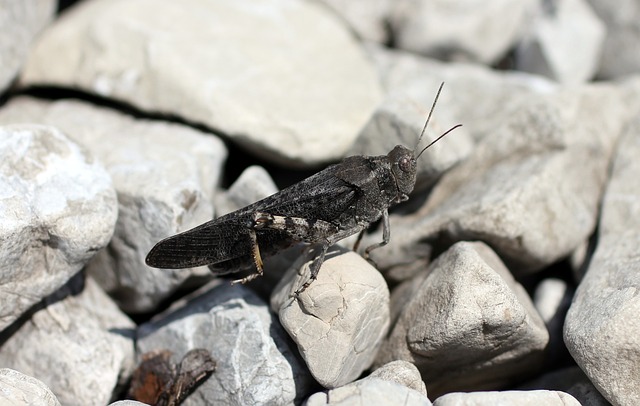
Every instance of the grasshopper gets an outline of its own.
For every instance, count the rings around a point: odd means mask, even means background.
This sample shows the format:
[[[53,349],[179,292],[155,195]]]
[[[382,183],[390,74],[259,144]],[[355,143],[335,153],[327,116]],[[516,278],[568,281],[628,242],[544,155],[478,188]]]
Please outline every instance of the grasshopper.
[[[355,250],[364,232],[372,223],[382,219],[383,234],[382,241],[366,248],[363,256],[367,259],[371,251],[387,244],[390,239],[390,231],[388,210],[391,206],[407,200],[415,185],[417,160],[427,149],[453,130],[462,125],[456,125],[414,155],[428,125],[443,86],[441,83],[421,133],[413,150],[401,145],[396,146],[387,155],[375,156],[352,156],[270,196],[238,210],[158,242],[151,250],[146,258],[147,265],[158,268],[184,268],[208,265],[213,273],[221,275],[254,268],[255,272],[231,283],[246,283],[263,274],[263,259],[297,243],[321,244],[320,252],[311,264],[311,277],[295,294],[300,294],[316,279],[329,247],[345,238],[360,232]]]

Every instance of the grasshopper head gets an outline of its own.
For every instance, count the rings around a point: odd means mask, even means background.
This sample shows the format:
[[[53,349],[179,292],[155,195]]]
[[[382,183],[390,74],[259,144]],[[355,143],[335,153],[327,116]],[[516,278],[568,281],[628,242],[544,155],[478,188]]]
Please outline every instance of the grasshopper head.
[[[396,199],[396,202],[400,202],[408,199],[408,195],[413,191],[416,181],[416,168],[417,164],[413,151],[401,145],[397,145],[388,155],[388,158],[391,165],[391,171],[396,183],[398,192]]]

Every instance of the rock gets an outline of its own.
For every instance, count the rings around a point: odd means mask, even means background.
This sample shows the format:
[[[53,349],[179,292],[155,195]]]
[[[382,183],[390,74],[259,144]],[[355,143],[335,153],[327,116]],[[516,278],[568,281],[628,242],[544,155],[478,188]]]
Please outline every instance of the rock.
[[[278,189],[268,172],[261,166],[254,165],[246,168],[226,192],[214,195],[214,200],[218,215],[218,217],[244,207],[255,202],[278,192]]]
[[[425,147],[438,136],[457,123],[454,118],[449,116],[447,110],[443,111],[437,108],[424,136],[419,145],[417,144],[430,108],[432,104],[423,104],[424,96],[420,99],[413,99],[408,93],[401,92],[387,96],[363,129],[348,155],[385,155],[397,145],[403,145],[407,147],[416,149],[415,156],[419,154],[421,149]],[[427,186],[433,184],[445,171],[465,158],[471,153],[473,143],[465,128],[459,128],[450,136],[426,150],[419,160],[417,169],[418,177],[415,190],[423,189]]]
[[[579,367],[569,367],[544,374],[540,377],[525,384],[518,388],[524,390],[543,389],[553,391],[560,391],[568,393],[578,400],[582,406],[609,406],[610,404],[598,391],[584,373]]]
[[[194,270],[166,270],[147,267],[144,260],[151,247],[161,239],[209,220],[213,217],[211,198],[215,187],[220,181],[223,162],[226,157],[226,149],[219,139],[181,125],[132,118],[105,108],[95,107],[79,101],[65,100],[50,103],[27,98],[14,99],[0,110],[0,123],[15,122],[35,122],[53,125],[64,130],[75,140],[87,148],[105,164],[118,194],[119,212],[115,233],[108,250],[101,251],[89,267],[89,272],[100,282],[101,286],[118,300],[120,306],[128,312],[146,312],[151,310],[192,276],[210,276],[209,271],[204,267]]]
[[[122,401],[117,401],[113,403],[109,404],[109,406],[149,406],[145,403],[131,400],[120,400]]]
[[[66,285],[44,301],[43,305],[36,309],[26,318],[12,327],[11,335],[7,337],[0,349],[0,365],[20,371],[45,382],[63,405],[106,405],[126,381],[133,368],[134,354],[133,333],[134,323],[125,315],[118,308],[90,277],[83,283],[83,275],[78,275]]]
[[[640,10],[636,0],[629,0],[619,1],[614,4],[606,0],[588,0],[594,11],[605,24],[607,33],[600,61],[599,77],[603,79],[610,79],[634,73],[640,72],[640,57],[636,51],[635,45],[640,39]]]
[[[138,354],[160,349],[168,349],[174,353],[173,362],[178,362],[191,348],[203,348],[209,351],[217,364],[216,370],[211,377],[198,387],[185,403],[189,405],[272,404],[290,404],[298,401],[309,393],[311,380],[302,362],[296,355],[286,335],[264,303],[251,290],[239,285],[230,286],[225,284],[216,288],[205,290],[200,294],[177,306],[169,313],[141,326],[138,331],[137,350]]]
[[[60,406],[60,402],[46,385],[37,379],[31,377],[14,370],[7,368],[2,368],[0,371],[0,404],[16,406]]]
[[[272,294],[271,307],[278,315],[281,323],[295,342],[313,377],[324,387],[334,388],[353,381],[372,364],[389,324],[389,290],[382,276],[365,260],[354,252],[336,246],[329,251],[316,280],[303,292],[296,296],[295,292],[309,279],[310,260],[304,256],[292,266]]]
[[[436,240],[446,246],[455,241],[479,239],[489,244],[513,271],[519,275],[535,272],[571,254],[594,230],[601,196],[606,182],[609,161],[615,143],[631,112],[618,89],[607,85],[595,85],[544,95],[530,94],[504,123],[480,141],[469,158],[446,173],[432,191],[422,208],[408,216],[391,216],[392,239],[388,245],[372,253],[373,259],[383,258],[387,261],[407,261],[397,253],[405,252],[410,246]]]
[[[313,2],[284,0],[270,0],[257,7],[250,1],[241,2],[190,0],[178,4],[170,0],[114,1],[98,0],[79,4],[49,28],[35,45],[21,77],[21,85],[51,85],[74,88],[125,102],[143,110],[169,114],[219,130],[243,147],[266,159],[285,165],[301,167],[319,164],[342,158],[380,99],[380,85],[370,62],[351,34],[329,10]]]
[[[545,324],[549,333],[549,343],[546,350],[546,354],[549,364],[553,365],[557,365],[564,360],[571,360],[563,341],[563,327],[567,311],[574,293],[574,289],[568,286],[566,282],[557,278],[546,278],[539,283],[535,290],[533,298],[535,307]]]
[[[401,400],[403,405],[412,406],[431,406],[431,403],[427,397],[419,392],[392,381],[389,381],[378,378],[367,378],[355,382],[335,389],[330,390],[326,393],[322,392],[317,393],[308,398],[304,405],[307,406],[355,406],[360,405],[383,406],[397,404]]]
[[[389,34],[388,19],[392,9],[393,2],[389,0],[322,0],[326,4],[345,20],[348,24],[361,38],[380,43],[388,43],[389,39]]]
[[[508,405],[531,406],[545,405],[548,406],[580,406],[580,403],[572,396],[566,393],[559,391],[551,391],[540,390],[536,391],[514,391],[492,392],[452,393],[444,395],[435,400],[433,406],[481,406]]]
[[[600,58],[606,33],[605,25],[596,15],[586,0],[565,0],[540,3],[541,12],[531,30],[518,46],[516,52],[516,65],[517,69],[546,76],[561,83],[573,85],[585,82],[594,77],[600,64]]]
[[[370,379],[375,378],[397,383],[419,392],[425,396],[427,396],[427,391],[425,383],[422,381],[420,373],[416,366],[409,362],[401,360],[396,360],[388,363],[375,370],[368,376],[363,379]]]
[[[0,218],[0,285],[3,293],[0,297],[0,330],[5,328],[36,303],[62,286],[86,264],[99,250],[107,245],[114,231],[117,213],[117,202],[111,179],[101,164],[56,128],[25,124],[0,127],[0,212],[4,214]]]
[[[516,282],[493,251],[482,243],[459,242],[437,258],[426,272],[407,282],[408,288],[400,287],[393,292],[392,302],[401,301],[403,308],[382,347],[377,360],[378,365],[394,360],[404,360],[414,363],[420,371],[431,396],[457,390],[491,389],[504,386],[534,372],[542,365],[543,353],[548,341],[547,331],[523,287]]]
[[[497,0],[481,2],[456,1],[404,0],[395,4],[390,23],[395,43],[399,48],[435,57],[451,60],[464,60],[486,64],[494,63],[506,53],[508,49],[520,39],[538,3],[534,0],[520,1]]]
[[[57,0],[26,0],[22,1],[0,0],[0,25],[3,29],[3,40],[0,40],[0,82],[0,93],[7,89],[23,64],[27,56],[30,44],[41,30],[52,20],[56,10]]]
[[[640,243],[640,185],[637,180],[640,167],[637,157],[640,152],[640,121],[637,117],[630,124],[619,142],[607,188],[602,203],[597,247],[586,273],[579,286],[567,315],[564,327],[564,340],[572,356],[600,392],[612,403],[618,405],[640,405],[640,388],[635,377],[640,376],[640,325],[640,301],[637,294],[637,287],[640,283],[640,259],[637,248]]]

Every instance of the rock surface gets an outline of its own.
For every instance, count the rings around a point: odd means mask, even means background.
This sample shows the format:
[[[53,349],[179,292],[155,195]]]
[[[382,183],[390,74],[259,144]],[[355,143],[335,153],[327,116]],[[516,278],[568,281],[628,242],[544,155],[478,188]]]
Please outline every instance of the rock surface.
[[[372,364],[389,324],[389,290],[382,276],[358,254],[336,247],[329,251],[317,279],[303,292],[298,295],[294,293],[309,279],[309,260],[303,256],[291,267],[281,282],[274,290],[271,300],[271,307],[278,315],[281,323],[296,343],[301,354],[315,379],[324,387],[334,388],[353,381]]]
[[[459,393],[451,393],[440,397],[434,401],[433,406],[472,406],[507,405],[536,406],[540,405],[557,406],[580,406],[580,402],[570,395],[566,393],[558,391],[540,391],[515,391],[493,392]]]
[[[209,350],[217,365],[216,372],[185,400],[184,405],[201,405],[270,404],[279,405],[290,404],[309,394],[311,381],[303,363],[292,350],[287,336],[264,302],[248,289],[240,285],[230,286],[226,284],[210,289],[203,288],[199,295],[194,296],[163,317],[141,326],[138,331],[137,355],[154,350],[167,349],[173,352],[177,363],[191,348],[203,348]]]
[[[168,113],[221,131],[241,146],[275,162],[296,166],[316,165],[343,157],[380,99],[380,86],[372,66],[354,38],[327,9],[313,2],[285,0],[268,0],[255,9],[251,1],[223,1],[187,0],[179,4],[168,0],[145,0],[133,2],[125,0],[95,0],[78,4],[53,24],[35,45],[21,77],[22,85],[52,85],[75,88],[125,102],[145,111]],[[323,86],[308,85],[317,82]]]
[[[634,378],[640,376],[640,323],[638,316],[640,307],[637,290],[640,285],[640,259],[637,248],[640,243],[640,187],[638,181],[640,166],[637,157],[640,152],[640,121],[636,118],[629,126],[619,142],[612,169],[611,176],[602,204],[602,214],[600,223],[598,245],[586,273],[577,290],[567,316],[564,328],[564,340],[572,356],[602,394],[612,403],[618,405],[632,405],[640,403],[640,388]]]
[[[53,0],[25,0],[21,1],[5,0],[0,0],[0,25],[3,29],[3,34],[0,39],[0,87],[0,91],[4,91],[17,75],[27,56],[30,44],[41,30],[51,21],[54,14],[57,2]]]
[[[332,389],[327,392],[320,392],[313,395],[307,399],[304,406],[350,406],[361,405],[382,406],[396,404],[401,400],[403,405],[410,406],[431,406],[431,403],[426,396],[414,390],[392,381],[385,380],[378,378],[366,378],[338,388]]]
[[[37,378],[47,385],[63,405],[106,405],[126,381],[133,368],[134,354],[133,334],[135,325],[96,284],[91,278],[84,279],[79,275],[62,288],[46,299],[44,303],[6,332],[0,350],[0,364]]]
[[[399,359],[414,363],[420,371],[430,394],[434,396],[461,388],[468,390],[498,388],[533,373],[542,366],[543,353],[548,341],[547,330],[522,286],[517,283],[492,250],[482,243],[459,242],[436,259],[429,269],[395,290],[392,299],[394,309],[402,309],[391,317],[396,321],[378,356],[379,364]]]
[[[593,384],[580,368],[576,366],[562,369],[545,374],[521,386],[520,389],[527,390],[535,390],[542,389],[552,391],[560,391],[568,393],[578,400],[582,406],[609,406],[610,404],[598,391]]]
[[[22,124],[0,127],[0,212],[4,214],[0,218],[0,285],[3,293],[0,297],[0,330],[5,328],[36,303],[62,286],[88,262],[99,250],[107,245],[114,231],[117,213],[117,202],[111,179],[101,163],[55,128],[37,125]]]
[[[58,400],[48,387],[39,380],[23,374],[17,371],[7,368],[2,368],[0,371],[0,403],[5,405],[18,406],[61,406]]]
[[[193,227],[212,218],[213,212],[211,201],[215,186],[219,183],[226,149],[220,140],[184,126],[156,121],[135,119],[108,109],[94,106],[78,101],[64,100],[51,103],[28,98],[16,98],[0,110],[0,123],[33,122],[52,125],[62,129],[76,141],[84,146],[103,162],[112,179],[118,195],[119,212],[115,233],[108,250],[101,251],[89,267],[91,273],[110,294],[117,298],[121,308],[131,312],[149,311],[178,288],[184,280],[193,275],[210,275],[205,268],[194,270],[164,270],[147,267],[143,261],[151,247],[162,238]]]
[[[388,363],[375,370],[364,379],[376,378],[389,381],[395,382],[402,385],[419,392],[425,396],[427,396],[427,391],[425,383],[422,381],[420,372],[415,365],[409,362],[401,360],[397,360]]]

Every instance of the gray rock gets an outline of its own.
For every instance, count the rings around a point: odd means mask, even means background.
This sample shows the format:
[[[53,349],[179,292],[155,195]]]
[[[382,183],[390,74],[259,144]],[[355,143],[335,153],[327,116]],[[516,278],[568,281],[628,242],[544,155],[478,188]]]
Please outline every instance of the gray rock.
[[[553,391],[560,391],[568,393],[578,400],[582,406],[609,406],[610,404],[598,391],[581,369],[578,367],[569,367],[563,369],[551,372],[544,375],[521,386],[520,389],[526,390],[543,389]]]
[[[357,42],[337,17],[323,6],[312,2],[270,0],[257,5],[251,1],[240,2],[191,0],[178,4],[168,0],[119,1],[98,0],[79,4],[49,28],[35,45],[21,77],[22,85],[47,84],[75,88],[126,102],[144,110],[171,114],[220,130],[240,145],[260,156],[282,164],[297,166],[317,165],[343,156],[380,100],[380,87],[374,69]]]
[[[546,76],[562,83],[572,85],[586,82],[594,77],[600,64],[600,58],[606,32],[604,24],[593,11],[586,0],[563,0],[559,1],[539,2],[541,11],[530,31],[518,46],[516,51],[516,65],[517,69]]]
[[[420,373],[416,366],[408,361],[398,360],[387,363],[375,370],[368,376],[363,379],[370,379],[375,378],[395,382],[402,385],[419,392],[426,397],[427,395],[427,391],[425,383],[422,381]]]
[[[637,287],[640,283],[640,259],[637,248],[640,243],[640,186],[638,179],[640,164],[637,158],[640,151],[640,120],[636,118],[621,137],[614,160],[611,175],[602,204],[598,244],[587,271],[579,286],[567,315],[564,330],[565,342],[574,359],[602,394],[612,403],[618,405],[640,405],[640,389],[635,378],[640,376],[640,317],[640,301],[637,294]]]
[[[111,406],[149,406],[145,403],[131,400],[120,400],[122,401],[117,401],[110,404],[108,405]]]
[[[570,359],[563,340],[563,328],[566,314],[571,302],[575,290],[569,287],[565,281],[555,278],[546,278],[539,283],[535,290],[533,298],[535,307],[543,320],[549,333],[549,343],[546,350],[546,356],[549,364],[553,364],[557,365],[559,360],[566,359]]]
[[[453,60],[466,60],[487,64],[491,64],[504,55],[509,48],[520,39],[537,4],[536,0],[517,1],[499,0],[476,2],[458,1],[407,0],[396,2],[390,22],[396,44],[400,48],[431,56]]]
[[[397,321],[379,353],[377,363],[382,364],[399,359],[412,362],[417,366],[432,396],[455,390],[489,389],[503,386],[534,372],[542,363],[544,350],[548,341],[547,331],[523,287],[516,282],[493,251],[482,243],[458,242],[436,259],[429,269],[406,283],[410,287],[393,291],[392,302],[399,301],[404,304]]]
[[[391,220],[392,237],[390,243],[372,254],[373,259],[399,257],[404,248],[438,238],[442,241],[481,240],[492,246],[513,272],[520,274],[535,272],[571,254],[594,231],[600,200],[607,177],[608,166],[614,144],[631,113],[619,89],[605,85],[569,89],[546,96],[530,94],[494,132],[484,137],[467,160],[446,173],[432,191],[423,207],[412,215],[403,217],[393,216]]]
[[[214,195],[214,202],[219,216],[220,216],[239,209],[278,192],[278,189],[270,175],[263,167],[254,165],[245,169],[229,188],[226,192]]]
[[[63,405],[105,405],[127,380],[133,368],[134,354],[133,334],[134,324],[97,285],[90,277],[83,283],[82,274],[46,300],[41,308],[36,309],[29,317],[18,324],[0,348],[0,364],[37,378],[47,385]]]
[[[4,329],[33,305],[62,286],[88,262],[99,250],[107,245],[114,231],[117,213],[117,202],[111,179],[101,164],[56,128],[26,124],[0,127],[0,212],[4,214],[0,218],[0,284],[3,293],[0,297],[0,330]]]
[[[21,1],[5,0],[0,0],[0,25],[4,31],[0,41],[0,86],[0,92],[3,92],[17,75],[27,56],[30,44],[36,36],[52,19],[56,10],[57,0],[25,0]]]
[[[382,406],[392,405],[401,403],[407,406],[431,406],[431,403],[427,397],[421,393],[398,383],[378,378],[367,378],[355,382],[326,392],[320,392],[315,394],[308,398],[304,405],[307,406],[323,406],[327,405],[336,406],[357,406],[361,405]]]
[[[159,349],[168,349],[174,353],[173,362],[178,362],[191,348],[203,348],[208,350],[217,364],[216,372],[185,400],[184,405],[206,405],[267,404],[282,405],[297,402],[309,392],[311,379],[302,362],[291,348],[287,336],[268,309],[267,305],[248,289],[240,285],[230,286],[226,284],[206,291],[200,295],[192,298],[170,313],[150,323],[140,326],[138,333],[137,350],[139,354]]]
[[[296,343],[301,354],[315,379],[323,386],[329,388],[338,387],[354,380],[372,364],[389,324],[389,290],[381,274],[358,254],[336,246],[329,251],[316,280],[306,290],[296,297],[294,292],[309,280],[309,266],[311,262],[305,255],[292,266],[272,294],[271,307],[278,315],[281,323]]]
[[[37,379],[8,368],[2,368],[0,371],[0,404],[15,406],[60,406],[60,402],[46,385]]]
[[[550,406],[580,406],[580,403],[571,395],[560,391],[556,391],[536,390],[538,391],[514,391],[492,392],[452,393],[444,395],[436,399],[433,403],[434,406],[506,406],[510,405],[527,406],[537,406],[541,405]]]
[[[604,79],[609,79],[634,73],[640,72],[640,57],[635,46],[640,40],[640,10],[636,0],[624,0],[613,3],[606,0],[588,0],[595,12],[605,24],[607,33],[600,62],[599,76]]]
[[[53,125],[64,130],[76,141],[83,145],[104,163],[118,193],[119,213],[115,233],[108,250],[101,251],[89,267],[89,271],[100,283],[102,287],[116,298],[123,309],[130,312],[149,311],[178,288],[188,278],[193,275],[208,276],[210,272],[204,267],[193,270],[163,270],[146,267],[144,258],[153,245],[161,239],[209,220],[213,217],[212,194],[220,179],[226,149],[220,140],[185,126],[155,121],[134,119],[108,109],[95,107],[79,101],[64,100],[50,103],[19,97],[0,109],[0,123],[13,122],[35,122]]]

